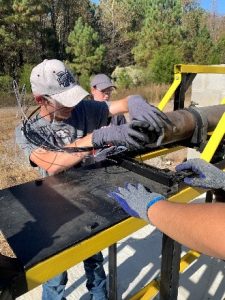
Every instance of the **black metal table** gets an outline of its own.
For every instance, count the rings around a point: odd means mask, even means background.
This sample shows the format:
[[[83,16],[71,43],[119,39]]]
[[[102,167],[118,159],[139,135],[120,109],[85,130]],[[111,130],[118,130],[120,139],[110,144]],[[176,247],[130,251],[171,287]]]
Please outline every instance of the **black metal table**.
[[[10,246],[16,255],[16,259],[11,259],[12,263],[11,278],[6,280],[3,273],[0,277],[0,284],[10,289],[10,293],[15,297],[40,284],[78,262],[86,258],[107,246],[113,245],[119,239],[144,226],[145,222],[130,217],[117,205],[115,201],[106,195],[117,186],[124,186],[125,182],[136,183],[140,182],[148,188],[161,193],[167,194],[168,187],[157,183],[145,177],[114,164],[99,164],[88,168],[72,169],[66,172],[40,180],[16,186],[0,191],[0,228]],[[81,247],[85,244],[85,250]]]

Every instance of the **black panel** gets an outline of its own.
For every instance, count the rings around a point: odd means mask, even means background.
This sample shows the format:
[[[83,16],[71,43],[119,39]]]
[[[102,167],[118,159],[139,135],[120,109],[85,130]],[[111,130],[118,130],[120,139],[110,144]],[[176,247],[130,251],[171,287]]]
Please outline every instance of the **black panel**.
[[[111,191],[115,189],[115,186],[123,186],[127,182],[136,183],[140,182],[150,189],[162,193],[166,195],[168,188],[118,166],[114,166],[98,167],[96,166],[92,169],[73,169],[55,176],[48,177],[42,181],[32,182],[13,187],[0,191],[0,227],[22,265],[27,268],[55,254],[70,246],[75,244],[99,232],[128,217],[126,213],[110,198],[106,195]]]

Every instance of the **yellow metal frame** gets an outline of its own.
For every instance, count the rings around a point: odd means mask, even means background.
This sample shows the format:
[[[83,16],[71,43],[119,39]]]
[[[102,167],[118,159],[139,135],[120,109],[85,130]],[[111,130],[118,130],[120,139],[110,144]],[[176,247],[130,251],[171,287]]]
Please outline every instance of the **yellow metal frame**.
[[[202,153],[201,158],[207,161],[208,162],[210,162],[223,137],[225,133],[225,113],[224,113],[221,118],[216,127]]]
[[[136,160],[141,162],[143,161],[157,157],[180,150],[184,148],[183,146],[175,146],[177,147],[167,148],[166,148],[155,150],[146,154],[145,154],[138,156],[135,157]]]
[[[210,162],[216,150],[222,139],[225,134],[225,113],[224,113],[218,123],[207,144],[202,153],[201,158],[208,162]],[[188,187],[177,194],[169,198],[168,201],[180,203],[186,203],[204,193],[206,191],[201,189]],[[141,290],[132,297],[131,296],[130,300],[135,300],[139,299],[144,300],[148,300],[152,299],[156,296],[159,291],[159,280],[155,279],[152,281]],[[199,258],[200,255],[201,254],[191,249],[185,256],[181,258],[180,267],[181,274],[192,263]]]
[[[182,74],[187,73],[191,73],[195,74],[199,73],[220,74],[225,74],[225,68],[224,66],[202,65],[190,65],[178,64],[174,66],[174,79],[172,84],[158,105],[158,108],[162,111],[171,99],[176,90],[180,84],[182,80]],[[166,154],[183,149],[185,147],[181,146],[177,146],[179,147],[171,148],[167,148],[156,150],[146,154],[139,156],[135,157],[138,161],[142,161]],[[221,104],[225,104],[225,98],[221,99]]]
[[[182,79],[182,77],[181,73],[178,73],[174,74],[174,80],[171,86],[164,96],[162,100],[160,102],[158,106],[159,109],[162,110],[164,109],[167,104],[170,100],[177,88],[180,84]]]
[[[174,72],[175,74],[186,73],[209,73],[214,74],[212,73],[219,74],[225,74],[225,68],[224,66],[208,65],[192,65],[178,64],[174,66]]]
[[[174,68],[174,81],[171,87],[163,98],[158,106],[159,110],[163,110],[166,105],[169,101],[176,89],[179,86],[178,82],[182,80],[182,73],[210,73],[225,74],[225,67],[208,66],[188,65],[176,65]],[[211,136],[204,150],[201,155],[201,158],[208,162],[210,162],[213,156],[225,133],[225,113],[224,113],[217,125],[216,129],[211,134]],[[152,299],[158,294],[159,290],[159,279],[155,279],[147,285],[132,297],[131,296],[130,300],[138,300],[136,299],[147,300]],[[167,199],[172,202],[186,203],[204,193],[205,191],[198,189],[190,188],[190,187],[183,190],[177,194]],[[200,254],[196,251],[190,250],[185,256],[181,258],[180,267],[180,272],[182,272],[192,263],[199,258]],[[143,161],[144,158],[149,159],[157,156],[158,155],[166,154],[170,152],[169,149],[165,149],[165,154],[163,151],[159,150],[141,157]],[[221,100],[221,104],[225,104],[225,98]],[[175,151],[179,149],[173,148],[170,150]],[[181,150],[184,147],[180,147]]]
[[[187,73],[191,73],[195,74],[200,73],[208,73],[225,74],[225,67],[219,66],[196,65],[189,65],[179,64],[174,66],[174,79],[172,84],[158,105],[158,108],[162,111],[171,99],[176,90],[180,84],[182,80],[182,74]],[[135,157],[138,161],[142,161],[170,153],[184,148],[183,146],[177,146],[179,147],[171,148],[167,148],[156,150],[146,154],[139,156]],[[225,98],[221,99],[221,104],[225,104]]]
[[[174,80],[168,91],[166,93],[160,102],[158,106],[159,110],[163,110],[167,104],[171,99],[171,98],[180,84],[182,80],[182,74],[187,73],[191,73],[195,74],[200,73],[221,74],[225,74],[225,68],[224,66],[220,66],[198,65],[189,65],[179,64],[174,66]],[[221,104],[225,104],[225,98],[224,98],[221,103]]]
[[[25,272],[28,288],[30,290],[45,282],[46,280],[50,279],[80,262],[107,247],[145,226],[146,222],[142,220],[135,218],[131,217],[105,230],[86,240],[59,253],[32,267]]]

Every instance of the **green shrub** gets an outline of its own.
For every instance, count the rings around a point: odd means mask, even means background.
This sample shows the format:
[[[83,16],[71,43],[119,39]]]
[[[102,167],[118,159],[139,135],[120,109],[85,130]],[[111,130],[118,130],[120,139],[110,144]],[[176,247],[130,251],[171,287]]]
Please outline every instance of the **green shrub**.
[[[30,81],[30,77],[31,71],[33,67],[33,65],[28,64],[24,64],[20,72],[19,80],[19,84],[21,88],[25,83],[26,88],[26,92],[29,93],[31,93]]]
[[[151,80],[151,78],[149,74],[149,69],[139,67],[135,66],[119,67],[117,66],[113,72],[112,74],[112,78],[114,79],[116,85],[120,88],[129,88],[141,86],[148,84]]]
[[[82,75],[81,73],[79,77],[78,80],[79,78],[79,83],[86,91],[90,91],[90,75],[86,73],[82,73]]]
[[[156,83],[171,83],[173,79],[174,64],[178,64],[182,63],[182,54],[179,50],[179,49],[172,45],[160,47],[159,51],[158,49],[155,53],[150,63],[152,81]]]
[[[11,76],[7,75],[2,75],[4,76],[0,76],[0,88],[1,92],[5,92],[8,93],[12,92],[12,82],[13,80]]]
[[[128,88],[136,85],[138,81],[138,77],[137,72],[135,75],[135,71],[132,70],[132,67],[116,67],[111,76],[115,82],[116,86],[119,88]]]
[[[128,73],[127,74],[126,70],[122,70],[120,74],[117,78],[116,81],[116,85],[120,88],[127,88],[132,86],[132,80]]]

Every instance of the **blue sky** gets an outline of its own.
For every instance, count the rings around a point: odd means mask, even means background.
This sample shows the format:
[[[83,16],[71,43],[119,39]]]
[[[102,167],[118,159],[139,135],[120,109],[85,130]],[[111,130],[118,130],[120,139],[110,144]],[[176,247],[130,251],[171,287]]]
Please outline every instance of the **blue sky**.
[[[219,15],[225,15],[225,0],[216,0],[214,1],[216,8],[215,6],[216,10],[216,13]],[[200,1],[200,6],[207,10],[211,11],[212,10],[212,6],[213,0],[200,0],[199,3]]]

